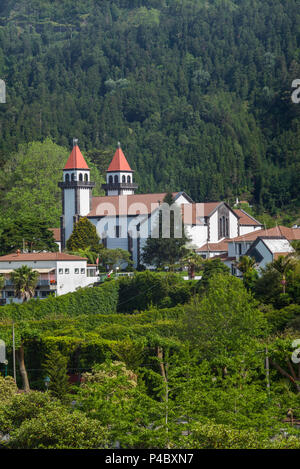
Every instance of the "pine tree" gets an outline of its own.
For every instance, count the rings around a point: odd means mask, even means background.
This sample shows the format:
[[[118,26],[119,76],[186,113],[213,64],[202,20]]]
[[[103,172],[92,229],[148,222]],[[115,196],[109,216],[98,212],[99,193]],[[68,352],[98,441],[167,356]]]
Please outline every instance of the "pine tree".
[[[68,359],[64,356],[56,349],[54,349],[46,356],[46,360],[44,364],[44,367],[48,377],[50,379],[48,388],[52,394],[63,402],[66,402],[69,388],[68,378],[67,371],[67,363]]]
[[[79,219],[79,220],[74,226],[73,232],[67,242],[67,250],[72,251],[84,250],[88,248],[92,251],[97,253],[101,247],[100,242],[100,238],[97,233],[96,227],[85,217]]]
[[[159,219],[157,228],[159,233],[157,238],[152,237],[150,236],[147,240],[144,248],[142,257],[145,264],[152,265],[159,267],[166,265],[171,268],[186,254],[187,250],[185,246],[189,240],[185,233],[182,217],[177,215],[181,213],[181,208],[174,206],[174,211],[170,210],[170,226],[169,237],[164,237],[165,225],[164,227],[162,211],[159,212]],[[171,193],[167,193],[163,202],[171,206],[175,203]],[[176,237],[176,234],[179,230],[180,227],[181,229],[181,237]],[[176,226],[181,222],[181,227]],[[180,217],[180,222],[178,221]]]

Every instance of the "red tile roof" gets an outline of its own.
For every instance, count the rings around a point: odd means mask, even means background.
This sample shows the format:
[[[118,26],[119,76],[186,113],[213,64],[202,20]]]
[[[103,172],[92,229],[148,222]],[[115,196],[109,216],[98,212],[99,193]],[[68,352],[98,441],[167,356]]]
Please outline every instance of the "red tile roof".
[[[247,241],[255,241],[259,237],[279,237],[288,239],[289,241],[296,240],[300,240],[300,228],[290,228],[282,226],[278,226],[269,229],[265,229],[257,230],[247,234],[230,239],[229,243],[230,242]]]
[[[93,197],[92,202],[92,209],[87,216],[90,217],[99,217],[111,215],[143,215],[152,213],[159,205],[163,203],[166,193],[157,193],[153,194],[138,194],[118,196],[111,196]],[[173,193],[174,198],[178,193]],[[113,209],[116,213],[112,212]]]
[[[200,248],[195,251],[197,252],[228,252],[228,242],[231,240],[227,239],[225,239],[217,243],[207,243]]]
[[[254,218],[252,217],[243,210],[239,209],[233,209],[233,210],[238,216],[240,225],[253,226],[263,226],[261,223]]]
[[[119,171],[132,172],[132,171],[122,150],[121,147],[118,147],[113,158],[107,171],[108,172],[114,172]]]
[[[88,170],[89,168],[80,150],[78,145],[74,145],[73,149],[69,157],[64,169],[66,170],[75,169],[86,169]]]
[[[0,257],[0,262],[6,262],[39,261],[76,261],[87,260],[87,258],[56,252],[42,252],[40,253],[14,253],[3,256]]]

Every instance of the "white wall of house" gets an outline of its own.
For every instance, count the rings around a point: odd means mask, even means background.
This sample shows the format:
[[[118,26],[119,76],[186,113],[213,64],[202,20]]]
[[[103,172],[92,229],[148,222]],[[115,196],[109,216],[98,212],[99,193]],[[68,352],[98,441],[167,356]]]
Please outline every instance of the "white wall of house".
[[[185,225],[186,233],[187,235],[190,239],[189,245],[194,248],[196,247],[198,248],[203,246],[207,241],[208,232],[208,228],[207,225],[198,225],[194,226],[190,225]]]
[[[218,211],[215,211],[212,215],[209,220],[209,224],[210,228],[209,230],[210,236],[209,242],[213,243],[217,243],[219,240],[219,234],[218,215]]]
[[[238,230],[238,219],[236,215],[233,212],[229,211],[229,238],[233,238],[238,236],[239,235]]]
[[[240,225],[240,236],[241,236],[245,234],[251,233],[251,232],[260,230],[262,227],[258,225]]]
[[[73,292],[80,287],[85,287],[94,283],[97,281],[98,277],[87,277],[87,263],[85,260],[71,261],[46,261],[28,261],[0,262],[0,270],[2,271],[7,270],[8,272],[16,269],[24,265],[25,265],[33,269],[54,269],[54,272],[51,272],[51,276],[56,276],[57,285],[51,289],[49,286],[49,291],[57,296],[72,292]],[[10,301],[20,303],[19,299],[12,297]],[[4,297],[4,293],[8,290],[3,290],[0,296]],[[48,287],[44,287],[42,291],[46,291]],[[12,292],[13,287],[8,289]],[[38,296],[41,297],[40,293]]]

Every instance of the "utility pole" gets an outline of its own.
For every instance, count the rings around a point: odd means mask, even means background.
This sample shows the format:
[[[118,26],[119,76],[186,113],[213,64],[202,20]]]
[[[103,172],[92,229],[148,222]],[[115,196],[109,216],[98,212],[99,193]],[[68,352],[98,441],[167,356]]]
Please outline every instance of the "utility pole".
[[[270,371],[269,360],[268,347],[266,347],[265,350],[265,363],[266,371],[267,389],[268,395],[270,398]]]
[[[13,368],[14,380],[16,383],[16,369],[15,352],[15,336],[14,325],[14,321],[12,325],[13,342]]]

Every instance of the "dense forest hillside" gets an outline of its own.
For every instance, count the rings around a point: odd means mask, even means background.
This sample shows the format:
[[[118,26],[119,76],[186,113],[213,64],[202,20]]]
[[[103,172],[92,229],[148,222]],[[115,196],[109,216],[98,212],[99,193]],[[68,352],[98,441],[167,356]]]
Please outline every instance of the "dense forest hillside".
[[[0,3],[0,75],[7,83],[7,104],[0,104],[0,168],[16,150],[19,144],[51,138],[58,145],[69,148],[75,135],[79,139],[81,148],[101,171],[119,140],[136,174],[141,191],[185,190],[197,201],[223,199],[234,200],[237,195],[248,199],[260,208],[273,214],[291,206],[296,214],[300,204],[300,105],[291,103],[292,81],[300,76],[300,24],[299,5],[296,0],[9,0]]]

